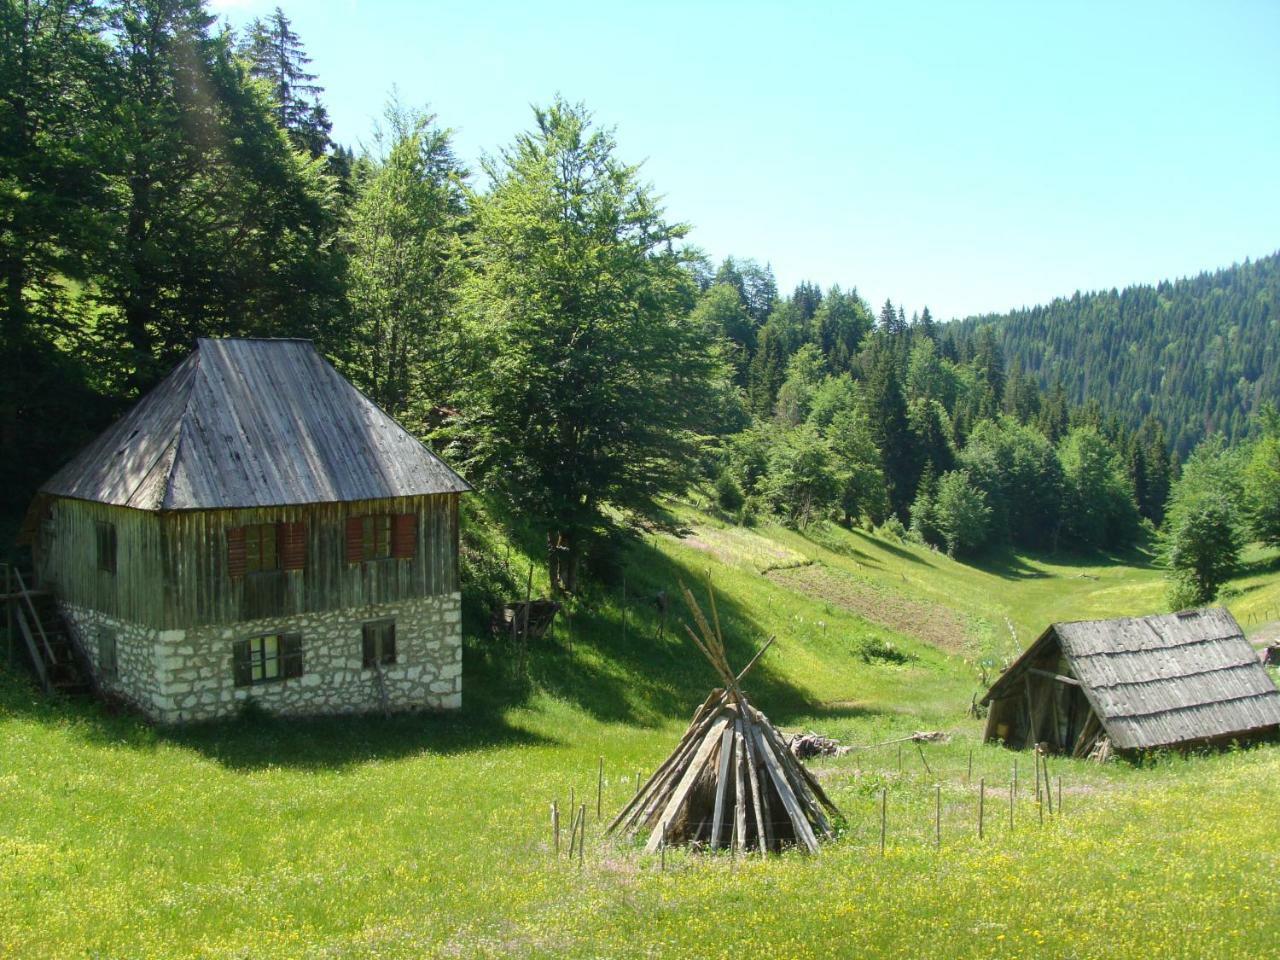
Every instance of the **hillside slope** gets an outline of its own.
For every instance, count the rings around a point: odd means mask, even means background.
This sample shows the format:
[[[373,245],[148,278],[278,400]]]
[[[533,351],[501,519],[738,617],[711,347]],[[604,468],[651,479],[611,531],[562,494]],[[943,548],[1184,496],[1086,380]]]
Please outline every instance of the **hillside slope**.
[[[1280,401],[1280,253],[1178,281],[1074,295],[1042,306],[964,320],[963,327],[994,323],[1008,363],[1017,362],[1047,387],[1060,380],[1073,402],[1094,400],[1135,428],[1148,413],[1164,419],[1173,446],[1183,456],[1207,432],[1223,432],[1229,439],[1243,436],[1247,417],[1265,400]]]
[[[827,956],[837,941],[859,956],[1261,956],[1280,932],[1273,878],[1279,863],[1269,818],[1258,816],[1280,771],[1275,748],[1138,767],[1053,760],[1066,812],[1040,823],[1026,755],[1012,830],[1006,827],[1011,753],[977,743],[980,722],[964,713],[978,684],[972,654],[1010,650],[1051,618],[1147,612],[1160,602],[1160,578],[1141,559],[1009,557],[985,569],[964,566],[930,551],[840,529],[734,528],[682,506],[683,536],[659,534],[629,546],[616,585],[592,594],[529,651],[530,682],[513,675],[513,649],[474,627],[467,632],[464,709],[457,715],[279,721],[258,718],[180,729],[156,728],[88,702],[48,702],[24,678],[0,670],[0,953],[17,957],[623,957]],[[605,818],[666,755],[714,678],[680,630],[684,608],[657,602],[681,581],[701,586],[710,575],[734,662],[741,663],[770,634],[779,639],[746,681],[754,701],[784,727],[817,729],[864,748],[812,765],[847,818],[842,836],[816,859],[793,855],[746,863],[673,853],[666,864],[605,840],[594,810],[598,765],[603,759]],[[556,861],[548,827],[549,803],[567,812],[571,790],[588,811],[585,863]],[[1263,607],[1276,599],[1275,552],[1255,555],[1253,572],[1233,585],[1239,603]],[[952,739],[916,750],[872,745],[922,729],[944,730]],[[497,563],[524,572],[531,557],[493,542]],[[877,852],[880,789],[888,790],[888,838],[884,858]],[[987,833],[975,837],[979,781],[986,782]],[[937,616],[921,637],[910,621],[925,609]]]

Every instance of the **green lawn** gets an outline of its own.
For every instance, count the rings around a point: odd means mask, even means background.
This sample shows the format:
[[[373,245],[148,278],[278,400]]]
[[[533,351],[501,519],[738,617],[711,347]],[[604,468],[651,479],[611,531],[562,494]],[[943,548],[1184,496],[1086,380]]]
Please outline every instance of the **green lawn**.
[[[1008,557],[979,568],[856,532],[725,529],[688,510],[691,537],[652,537],[634,546],[625,565],[629,605],[624,641],[618,588],[594,597],[574,617],[571,654],[564,629],[532,652],[530,685],[514,680],[504,652],[478,636],[468,637],[465,708],[459,715],[295,722],[257,720],[162,731],[86,703],[49,703],[13,674],[0,674],[0,957],[725,956],[1190,957],[1267,955],[1280,935],[1280,846],[1271,812],[1280,777],[1280,751],[1273,747],[1137,766],[1051,762],[1051,775],[1063,777],[1064,810],[1041,824],[1026,754],[1012,833],[1007,826],[1012,753],[977,744],[978,723],[964,712],[978,686],[975,659],[1006,655],[1051,620],[1160,610],[1163,585],[1139,555],[1121,560]],[[946,730],[952,739],[924,750],[872,747],[814,765],[847,816],[843,836],[815,859],[791,854],[762,861],[676,854],[661,873],[657,861],[603,840],[594,814],[596,763],[606,757],[605,816],[668,751],[713,677],[677,629],[684,610],[674,603],[663,632],[654,595],[711,572],[733,657],[741,663],[770,634],[779,638],[746,684],[758,704],[785,728],[810,727],[863,746],[921,729]],[[549,849],[548,803],[567,807],[570,788],[592,808],[583,866],[554,860]],[[1230,604],[1245,615],[1277,598],[1274,552],[1254,554]],[[889,794],[888,850],[879,856],[879,789]],[[978,779],[989,787],[984,839],[976,839]],[[935,783],[942,783],[942,847],[934,848]]]

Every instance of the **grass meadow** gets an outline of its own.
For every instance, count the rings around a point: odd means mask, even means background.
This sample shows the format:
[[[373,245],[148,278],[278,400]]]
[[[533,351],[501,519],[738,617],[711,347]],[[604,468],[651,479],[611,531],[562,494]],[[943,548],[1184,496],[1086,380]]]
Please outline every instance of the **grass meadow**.
[[[0,672],[0,957],[736,957],[1221,957],[1273,955],[1280,932],[1280,846],[1272,810],[1280,779],[1280,750],[1271,745],[1191,758],[1156,756],[1137,764],[1050,761],[1050,776],[1063,778],[1062,809],[1037,806],[1030,757],[978,743],[981,722],[966,715],[985,662],[990,672],[1052,620],[1160,611],[1164,586],[1148,555],[1091,558],[1003,556],[976,567],[857,531],[728,528],[686,506],[677,515],[687,535],[650,535],[627,551],[625,617],[621,583],[588,599],[530,652],[527,679],[515,675],[512,650],[480,633],[478,615],[469,616],[462,711],[455,715],[282,721],[259,717],[186,728],[156,728],[88,702],[48,701],[17,673]],[[813,729],[861,748],[812,765],[845,815],[840,839],[813,859],[792,853],[767,859],[671,853],[665,862],[604,838],[595,811],[597,764],[603,756],[605,820],[670,749],[714,677],[678,628],[684,610],[673,602],[664,621],[657,594],[711,576],[733,659],[743,663],[768,635],[778,639],[745,684],[755,702],[786,730]],[[1228,593],[1231,609],[1245,622],[1280,604],[1275,552],[1255,551]],[[553,854],[548,804],[568,808],[570,791],[590,809],[582,862]],[[946,730],[945,744],[870,746],[918,730]],[[1014,760],[1021,765],[1012,829],[1008,798]],[[978,781],[987,785],[983,837],[977,834]],[[887,794],[886,848],[880,853],[880,790]]]

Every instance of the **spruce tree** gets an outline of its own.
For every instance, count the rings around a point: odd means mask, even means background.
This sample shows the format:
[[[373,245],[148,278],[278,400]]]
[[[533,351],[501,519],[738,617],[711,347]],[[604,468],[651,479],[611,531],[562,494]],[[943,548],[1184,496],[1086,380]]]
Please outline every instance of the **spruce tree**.
[[[293,143],[316,158],[324,156],[330,145],[329,136],[331,125],[327,112],[320,100],[323,88],[315,82],[318,77],[306,70],[312,59],[306,54],[301,40],[279,6],[267,17],[254,19],[238,52],[249,61],[251,75],[268,83],[271,89],[280,125],[288,132]]]

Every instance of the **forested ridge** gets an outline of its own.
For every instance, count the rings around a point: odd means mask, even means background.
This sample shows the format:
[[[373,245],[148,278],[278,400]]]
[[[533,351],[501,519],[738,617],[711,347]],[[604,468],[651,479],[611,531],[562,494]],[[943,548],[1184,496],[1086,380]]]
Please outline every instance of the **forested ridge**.
[[[1096,400],[1106,412],[1117,414],[1135,428],[1150,414],[1163,420],[1174,449],[1183,457],[1206,435],[1218,433],[1233,441],[1248,434],[1250,418],[1265,400],[1280,400],[1280,253],[1181,280],[1073,295],[1043,306],[967,319],[961,324],[968,329],[993,323],[1006,356],[1048,388],[1060,382],[1073,403]]]
[[[1275,258],[1190,281],[1073,299],[1008,317],[938,325],[927,308],[867,304],[853,285],[779,290],[770,268],[744,256],[715,263],[685,241],[689,227],[668,215],[638,167],[619,158],[614,134],[583,105],[558,98],[533,110],[532,123],[470,171],[454,153],[452,130],[426,109],[391,102],[370,146],[358,154],[332,141],[321,79],[309,72],[305,45],[280,9],[238,33],[218,27],[200,0],[1,0],[0,14],[0,266],[4,376],[0,383],[0,493],[5,517],[18,516],[41,480],[178,363],[201,335],[309,337],[361,390],[456,464],[508,521],[543,538],[552,586],[574,592],[581,576],[608,577],[621,538],[635,527],[665,523],[664,498],[704,490],[728,521],[874,526],[963,557],[991,548],[1123,550],[1173,510],[1189,541],[1169,544],[1170,563],[1198,570],[1197,596],[1211,595],[1246,536],[1273,537],[1279,427],[1260,401],[1275,390]],[[1180,493],[1179,458],[1205,430],[1252,444],[1208,449]],[[1217,526],[1186,520],[1212,500]]]

